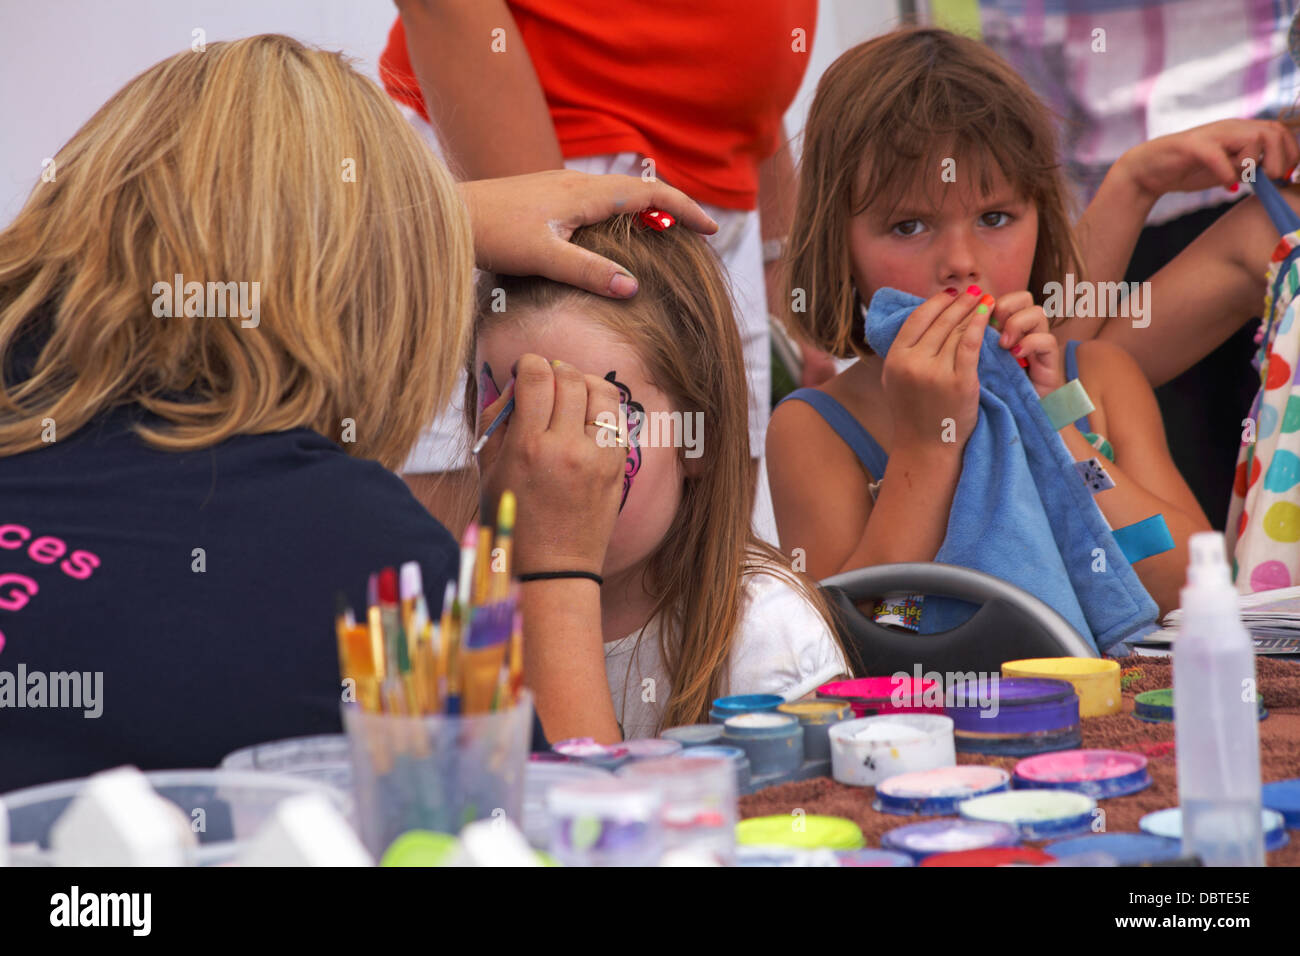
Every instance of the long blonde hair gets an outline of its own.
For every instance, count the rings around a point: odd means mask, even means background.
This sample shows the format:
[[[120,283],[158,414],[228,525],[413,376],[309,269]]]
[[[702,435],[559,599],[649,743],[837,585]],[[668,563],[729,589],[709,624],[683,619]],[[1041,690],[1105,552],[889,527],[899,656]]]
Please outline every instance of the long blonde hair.
[[[781,577],[804,594],[836,633],[824,599],[781,553],[751,533],[753,499],[748,431],[748,386],[741,343],[726,282],[716,258],[703,240],[680,226],[659,233],[639,226],[635,216],[625,215],[577,230],[571,239],[576,245],[621,263],[637,276],[640,292],[631,300],[613,301],[544,279],[488,276],[480,281],[474,334],[531,313],[571,305],[608,328],[635,349],[651,382],[684,414],[702,411],[708,437],[699,475],[686,478],[680,507],[662,542],[649,559],[647,580],[657,603],[650,619],[661,618],[660,651],[673,691],[661,715],[662,727],[704,722],[712,700],[718,696],[743,610],[743,578],[760,567]],[[467,417],[477,408],[476,375],[468,369]],[[493,312],[501,298],[496,289],[504,290],[505,312]]]
[[[782,317],[799,337],[841,358],[868,351],[859,319],[848,242],[849,220],[874,205],[892,211],[923,174],[938,184],[942,160],[953,159],[960,176],[973,178],[988,192],[994,168],[1037,207],[1039,220],[1038,237],[1030,279],[1031,292],[1072,272],[1082,277],[1082,259],[1072,227],[1069,193],[1061,166],[1057,128],[1051,113],[1020,76],[996,54],[977,41],[937,28],[902,28],[853,47],[834,62],[820,79],[805,129],[795,217],[790,234],[787,285]]]
[[[235,435],[308,427],[344,443],[348,451],[396,468],[452,388],[468,339],[473,249],[466,213],[451,176],[375,84],[357,73],[340,54],[314,50],[286,36],[265,34],[175,55],[140,74],[105,104],[54,157],[54,176],[37,184],[15,221],[0,234],[0,371],[16,358],[21,339],[44,341],[28,378],[0,383],[0,457],[42,447],[42,420],[54,419],[60,439],[113,406],[136,403],[164,420],[137,427],[144,441],[173,452],[206,447]],[[188,282],[259,282],[260,324],[247,328],[240,317],[156,317],[154,283],[171,283],[178,273]]]

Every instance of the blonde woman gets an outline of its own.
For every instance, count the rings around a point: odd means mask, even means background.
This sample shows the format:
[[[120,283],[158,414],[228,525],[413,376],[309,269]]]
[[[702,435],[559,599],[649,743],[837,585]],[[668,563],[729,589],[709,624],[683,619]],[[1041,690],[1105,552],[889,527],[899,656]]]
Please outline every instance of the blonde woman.
[[[456,544],[388,469],[402,462],[423,424],[445,403],[468,344],[473,266],[550,275],[600,292],[620,266],[564,242],[575,227],[623,208],[664,207],[702,231],[713,225],[687,198],[659,184],[557,173],[457,186],[380,90],[339,57],[279,36],[259,36],[177,55],[147,70],[115,95],[56,155],[52,181],[39,183],[0,244],[0,791],[130,762],[145,768],[212,764],[229,750],[265,739],[339,729],[339,686],[331,616],[337,590],[361,608],[368,571],[416,558],[429,592],[438,595],[457,561]],[[519,406],[554,402],[551,416],[519,418],[509,429],[489,480],[519,494],[516,564],[521,571],[599,570],[617,510],[624,455],[596,443],[587,422],[618,409],[614,387],[530,355],[520,362]],[[598,593],[586,580],[547,580],[525,585],[530,642],[563,644],[570,656],[563,688],[546,672],[526,673],[548,736],[580,732],[592,718],[570,695],[574,685],[604,686]]]

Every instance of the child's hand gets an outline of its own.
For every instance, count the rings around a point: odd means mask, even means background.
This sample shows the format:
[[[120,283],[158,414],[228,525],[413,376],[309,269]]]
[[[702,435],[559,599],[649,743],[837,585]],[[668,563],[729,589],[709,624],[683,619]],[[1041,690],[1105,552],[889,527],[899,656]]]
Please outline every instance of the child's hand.
[[[962,450],[973,429],[978,415],[979,383],[977,369],[979,350],[989,318],[988,305],[980,288],[973,286],[956,297],[942,292],[918,306],[904,322],[885,358],[881,382],[889,401],[894,428],[893,447]]]
[[[991,320],[995,328],[1002,332],[998,344],[1019,359],[1028,360],[1026,370],[1040,398],[1065,384],[1063,358],[1058,341],[1050,331],[1048,320],[1042,308],[1033,303],[1032,293],[1026,291],[1005,294],[997,300]]]
[[[1254,167],[1254,177],[1284,178],[1300,161],[1300,150],[1295,135],[1279,122],[1256,120],[1223,120],[1154,139],[1127,150],[1115,163],[1151,201],[1166,193],[1202,190],[1218,185],[1234,190],[1249,168]]]

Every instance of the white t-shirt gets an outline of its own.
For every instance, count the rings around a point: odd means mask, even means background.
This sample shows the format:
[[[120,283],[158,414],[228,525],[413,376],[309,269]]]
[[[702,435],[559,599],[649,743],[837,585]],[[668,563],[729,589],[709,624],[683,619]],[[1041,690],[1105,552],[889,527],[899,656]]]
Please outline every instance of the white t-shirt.
[[[797,589],[775,575],[758,572],[746,575],[744,601],[738,630],[721,690],[722,695],[763,693],[778,694],[789,700],[805,697],[827,681],[850,671],[827,623]],[[606,669],[616,715],[626,739],[654,736],[672,690],[659,653],[659,619],[650,622],[638,637],[636,633],[605,645]]]

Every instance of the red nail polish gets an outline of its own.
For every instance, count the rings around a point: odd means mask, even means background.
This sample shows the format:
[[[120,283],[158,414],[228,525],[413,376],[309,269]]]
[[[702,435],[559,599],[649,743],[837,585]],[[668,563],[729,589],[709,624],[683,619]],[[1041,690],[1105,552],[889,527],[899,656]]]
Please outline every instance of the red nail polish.
[[[971,285],[966,289],[966,293],[970,295],[978,297],[982,294],[981,288],[977,285]]]
[[[1029,360],[1023,357],[1018,357],[1017,359],[1018,363],[1022,369],[1029,367]]]
[[[1234,193],[1238,192],[1240,184],[1234,182],[1228,189],[1229,193]]]
[[[1022,351],[1022,347],[1019,345],[1017,345],[1012,347],[1010,351],[1014,355],[1019,356]]]
[[[1298,166],[1294,166],[1283,175],[1283,179],[1289,182],[1291,181],[1297,169],[1300,168],[1300,164],[1296,165]]]
[[[954,297],[958,295],[958,290],[954,288],[950,287],[944,290],[946,294]]]

